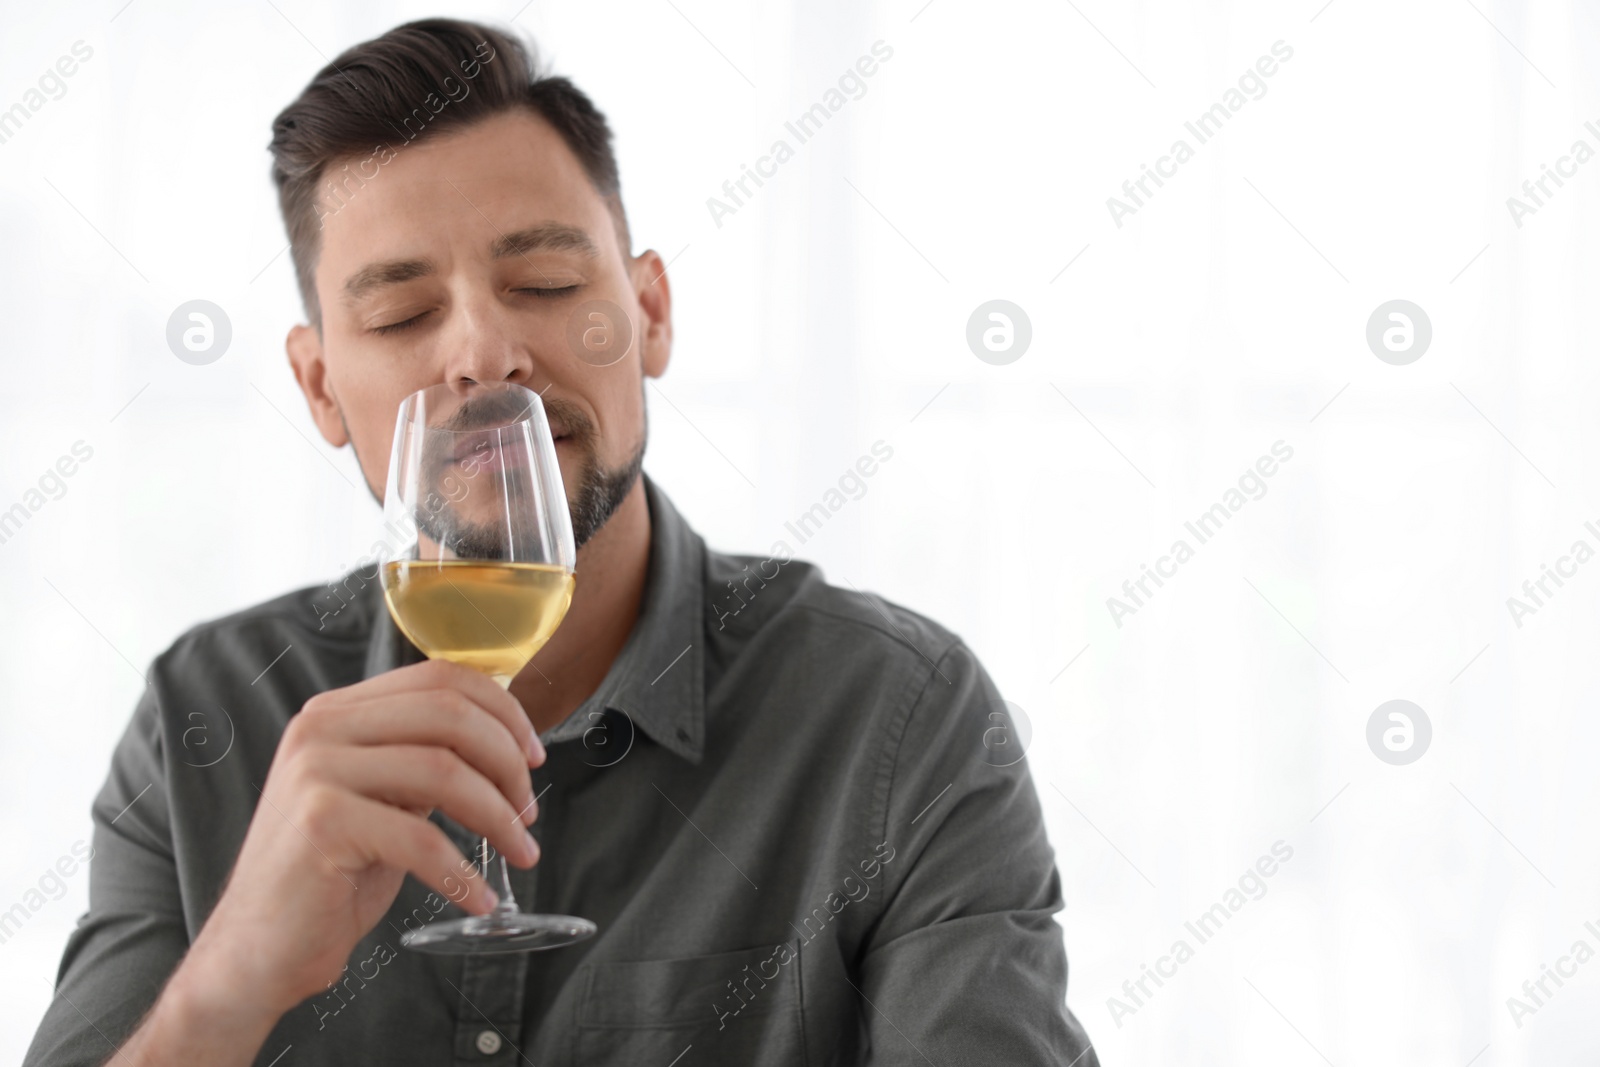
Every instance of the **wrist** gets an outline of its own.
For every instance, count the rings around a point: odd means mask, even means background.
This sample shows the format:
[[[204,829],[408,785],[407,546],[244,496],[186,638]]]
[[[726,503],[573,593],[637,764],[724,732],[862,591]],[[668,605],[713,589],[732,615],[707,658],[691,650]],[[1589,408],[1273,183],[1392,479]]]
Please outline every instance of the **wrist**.
[[[264,1005],[260,998],[235,981],[223,980],[208,966],[204,953],[196,954],[193,947],[175,970],[148,1017],[111,1062],[181,1062],[204,1063],[217,1067],[243,1067],[253,1061],[282,1013]]]
[[[258,955],[242,946],[231,946],[217,936],[209,927],[203,928],[168,984],[168,994],[188,1021],[200,1026],[223,1026],[262,1040],[284,1014],[305,998],[279,988],[274,975],[260,972]]]

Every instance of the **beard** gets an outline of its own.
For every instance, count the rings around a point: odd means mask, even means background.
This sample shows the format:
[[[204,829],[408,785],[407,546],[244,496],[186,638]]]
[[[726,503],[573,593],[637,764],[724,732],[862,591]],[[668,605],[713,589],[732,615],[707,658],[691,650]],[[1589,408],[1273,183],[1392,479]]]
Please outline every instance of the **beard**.
[[[640,439],[630,458],[618,467],[606,468],[598,456],[598,433],[593,423],[577,405],[560,398],[551,398],[543,402],[550,419],[565,430],[565,440],[583,456],[576,491],[569,491],[568,501],[575,546],[579,550],[600,531],[628,497],[640,476],[648,438],[648,416],[643,406]]]
[[[592,454],[586,457],[584,468],[580,476],[576,499],[569,501],[575,546],[580,549],[605,525],[626,499],[641,475],[645,444],[642,439],[632,458],[621,467],[604,469]]]
[[[639,479],[648,436],[647,413],[638,444],[631,457],[618,467],[604,467],[598,455],[598,433],[593,423],[579,407],[558,397],[542,401],[548,417],[562,432],[564,440],[581,456],[576,488],[568,490],[568,503],[575,548],[582,549],[604,526],[624,502]],[[440,545],[450,545],[458,558],[494,560],[508,558],[505,528],[499,524],[474,522],[463,518],[454,508],[446,507],[431,514],[417,516],[419,528]],[[463,431],[505,423],[507,417],[521,414],[521,404],[512,397],[488,397],[484,403],[464,405],[452,421],[452,429]],[[423,460],[437,472],[444,461],[442,455]]]

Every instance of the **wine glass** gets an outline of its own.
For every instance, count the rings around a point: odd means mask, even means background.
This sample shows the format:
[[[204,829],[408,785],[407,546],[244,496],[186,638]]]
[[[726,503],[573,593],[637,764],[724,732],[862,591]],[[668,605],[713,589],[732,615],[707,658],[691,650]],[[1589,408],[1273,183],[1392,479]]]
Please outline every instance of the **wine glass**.
[[[446,659],[480,671],[506,687],[556,630],[569,607],[575,581],[575,548],[568,507],[549,424],[539,394],[516,384],[467,382],[435,385],[410,395],[399,407],[384,502],[385,519],[393,550],[383,568],[384,599],[397,626],[429,658]],[[403,935],[402,944],[416,951],[446,954],[498,954],[554,948],[594,935],[596,924],[580,917],[520,913],[511,889],[503,857],[481,839],[478,864],[500,902],[485,915],[433,923]]]

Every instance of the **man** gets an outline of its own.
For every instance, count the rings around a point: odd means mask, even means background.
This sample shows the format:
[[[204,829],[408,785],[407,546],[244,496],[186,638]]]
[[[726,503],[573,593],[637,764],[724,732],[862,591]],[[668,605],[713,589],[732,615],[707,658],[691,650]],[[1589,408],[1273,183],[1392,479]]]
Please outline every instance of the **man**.
[[[191,631],[159,658],[96,804],[89,910],[67,944],[57,993],[29,1052],[28,1064],[734,1064],[1095,1064],[1085,1035],[1066,1007],[1059,882],[1026,763],[996,756],[1005,707],[973,654],[940,626],[868,595],[836,589],[779,545],[767,559],[711,553],[640,468],[646,439],[643,378],[664,373],[672,346],[670,289],[659,254],[632,252],[606,120],[569,81],[538,76],[516,39],[468,22],[413,22],[339,56],[274,122],[274,172],[309,322],[289,332],[288,357],[322,435],[336,448],[351,443],[373,494],[382,494],[398,402],[428,384],[512,381],[540,392],[550,416],[579,546],[576,592],[566,621],[506,692],[472,670],[422,659],[387,618],[371,567],[358,568],[333,595],[307,589]],[[466,858],[480,833],[508,858],[522,909],[582,915],[600,927],[593,940],[535,955],[436,956],[404,949],[400,935],[443,917],[488,911],[494,896]],[[610,335],[602,358],[569,337],[598,307]]]

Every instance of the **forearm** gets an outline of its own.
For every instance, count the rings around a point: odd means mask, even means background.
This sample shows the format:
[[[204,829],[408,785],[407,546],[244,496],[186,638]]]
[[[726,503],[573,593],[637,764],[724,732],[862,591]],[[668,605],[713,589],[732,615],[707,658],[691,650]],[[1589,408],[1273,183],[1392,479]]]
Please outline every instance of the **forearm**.
[[[209,1067],[243,1067],[253,1062],[282,1013],[277,1007],[264,1004],[243,982],[196,944],[198,951],[186,956],[137,1030],[106,1063],[141,1067],[184,1063],[205,1064]]]

